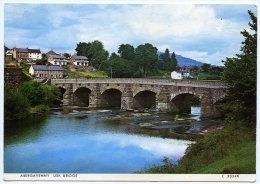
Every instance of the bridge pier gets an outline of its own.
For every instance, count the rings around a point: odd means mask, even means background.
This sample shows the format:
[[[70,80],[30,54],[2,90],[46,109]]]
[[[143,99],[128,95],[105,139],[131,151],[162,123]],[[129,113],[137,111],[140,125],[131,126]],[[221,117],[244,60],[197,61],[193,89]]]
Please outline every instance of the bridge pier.
[[[199,96],[201,100],[201,117],[220,117],[221,114],[214,105],[218,100],[225,96],[226,92],[224,83],[217,81],[199,81],[179,80],[157,79],[56,79],[52,79],[50,83],[64,90],[63,99],[63,109],[64,113],[72,112],[73,106],[103,107],[114,106],[121,106],[121,109],[146,108],[151,108],[151,106],[157,105],[159,111],[166,112],[179,113],[184,112],[189,114],[191,110],[190,105],[190,98],[194,95]],[[88,88],[86,89],[78,89],[80,88]]]
[[[74,102],[73,98],[74,94],[73,92],[73,88],[72,84],[68,84],[66,87],[66,89],[67,89],[63,95],[63,113],[70,113],[72,112],[73,100]]]
[[[162,86],[160,94],[158,96],[158,110],[164,112],[169,112],[171,111],[170,108],[171,110],[170,105],[171,107],[170,102],[170,94],[168,88],[168,86]]]
[[[89,96],[89,107],[101,107],[101,98],[100,85],[97,83],[96,85],[95,83],[92,91]]]
[[[125,88],[122,94],[121,101],[121,109],[129,109],[133,108],[133,99],[134,101],[132,86],[131,84],[126,84]]]

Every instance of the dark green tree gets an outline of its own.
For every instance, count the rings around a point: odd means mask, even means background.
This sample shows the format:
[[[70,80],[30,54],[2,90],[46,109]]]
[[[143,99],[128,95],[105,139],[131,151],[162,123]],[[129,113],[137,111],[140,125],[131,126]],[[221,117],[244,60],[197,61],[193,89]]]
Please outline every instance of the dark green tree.
[[[147,43],[144,45],[140,45],[136,48],[135,55],[135,60],[136,64],[140,67],[142,71],[144,76],[147,77],[147,74],[150,73],[157,73],[158,71],[158,64],[157,48],[152,45],[152,44]]]
[[[38,104],[43,104],[45,100],[45,93],[43,89],[43,87],[41,83],[37,81],[28,81],[30,82],[25,82],[21,85],[20,89],[19,89],[22,94],[22,95],[26,97],[31,106],[40,105]]]
[[[158,67],[159,69],[170,72],[170,71],[174,71],[176,70],[177,62],[176,57],[174,51],[170,57],[170,52],[168,48],[165,51],[165,53],[160,54],[159,58]]]
[[[122,44],[119,46],[118,53],[119,55],[120,53],[121,58],[122,58],[126,60],[133,61],[135,57],[135,50],[133,46],[129,44]]]
[[[89,43],[81,42],[78,45],[77,43],[77,47],[75,50],[77,51],[77,55],[82,56],[84,56],[88,57],[89,61],[90,61],[90,65],[98,69],[99,69],[100,66],[102,61],[108,59],[109,53],[107,50],[106,51],[102,42],[98,40],[94,40],[93,42],[87,42]]]
[[[201,69],[204,71],[202,72],[209,73],[211,66],[210,64],[204,63],[201,67]]]
[[[4,86],[4,119],[22,119],[26,117],[29,113],[29,104],[26,98],[20,93],[19,93],[18,89],[10,85],[6,84]]]
[[[227,114],[227,119],[230,122],[243,122],[245,126],[256,125],[256,93],[257,61],[257,18],[250,10],[248,12],[253,23],[249,22],[250,29],[252,30],[252,34],[245,30],[240,33],[244,36],[244,41],[242,42],[241,53],[232,58],[228,58],[227,57],[225,61],[221,61],[224,63],[224,70],[222,74],[222,80],[226,83],[228,88],[226,97],[223,100],[223,102],[220,106],[223,111]]]
[[[64,53],[63,55],[68,59],[69,59],[71,55],[68,53]]]

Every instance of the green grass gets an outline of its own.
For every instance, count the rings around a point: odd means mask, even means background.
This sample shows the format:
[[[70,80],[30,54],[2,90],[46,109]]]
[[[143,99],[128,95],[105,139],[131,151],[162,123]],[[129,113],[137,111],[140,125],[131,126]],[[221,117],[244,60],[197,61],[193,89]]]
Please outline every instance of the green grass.
[[[198,139],[195,143],[193,143],[187,148],[184,156],[179,160],[177,165],[165,162],[164,166],[155,166],[155,165],[150,168],[145,168],[140,172],[136,173],[164,173],[187,174],[210,174],[218,174],[222,173],[229,174],[227,173],[234,174],[232,173],[241,174],[251,174],[256,172],[255,168],[256,164],[256,137],[255,129],[250,128],[246,129],[232,126],[227,126],[225,129],[208,135],[202,139]]]
[[[246,142],[232,150],[233,153],[232,153],[228,156],[224,158],[212,163],[205,167],[192,172],[192,174],[255,174],[256,172],[256,143],[257,142],[254,141],[250,142]]]
[[[80,75],[81,73],[84,77],[89,78],[108,78],[108,76],[105,72],[101,71],[97,71],[93,72],[80,72]]]
[[[107,74],[104,74],[106,73],[102,71],[88,72],[77,71],[73,68],[69,66],[65,66],[63,67],[64,71],[64,74],[65,78],[108,78]]]

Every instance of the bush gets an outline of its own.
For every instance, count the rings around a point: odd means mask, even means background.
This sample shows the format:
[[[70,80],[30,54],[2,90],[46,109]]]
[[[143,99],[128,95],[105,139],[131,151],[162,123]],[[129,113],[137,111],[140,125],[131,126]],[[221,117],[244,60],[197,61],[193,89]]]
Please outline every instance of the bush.
[[[50,110],[49,106],[48,106],[41,104],[39,105],[38,105],[31,109],[32,111],[42,113],[40,112],[45,112]]]
[[[9,85],[5,84],[4,87],[4,118],[7,119],[22,119],[26,117],[29,113],[29,104],[26,98],[20,93],[19,93],[17,89]]]

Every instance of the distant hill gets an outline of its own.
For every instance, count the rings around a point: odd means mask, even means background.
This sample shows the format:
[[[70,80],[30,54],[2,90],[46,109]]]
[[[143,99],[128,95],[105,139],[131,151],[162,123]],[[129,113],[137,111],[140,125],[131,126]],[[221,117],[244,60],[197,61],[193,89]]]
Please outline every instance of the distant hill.
[[[176,53],[176,58],[178,62],[178,64],[181,66],[185,66],[183,65],[187,66],[191,65],[192,66],[196,65],[197,66],[202,66],[204,63],[197,61],[193,59],[187,58],[180,55],[177,55]]]
[[[197,61],[193,59],[187,58],[180,55],[177,55],[176,53],[176,58],[178,62],[179,67],[180,66],[185,66],[183,65],[188,66],[192,65],[190,66],[196,66],[194,65],[198,66],[202,66],[204,63]],[[158,56],[164,52],[157,52]]]

